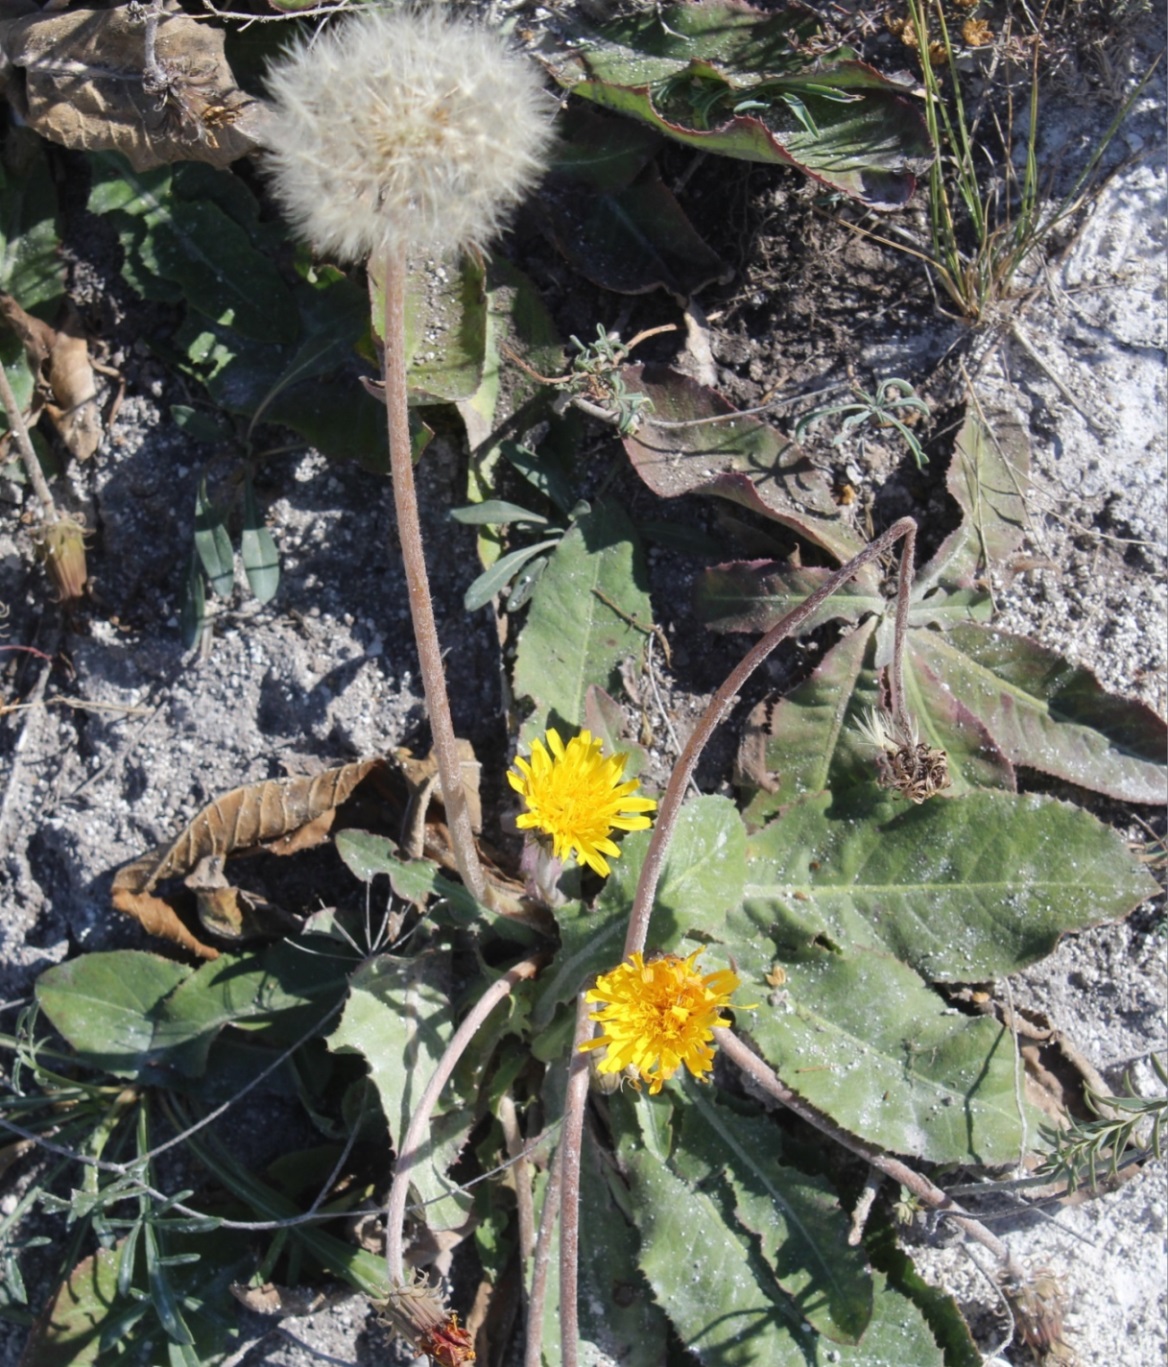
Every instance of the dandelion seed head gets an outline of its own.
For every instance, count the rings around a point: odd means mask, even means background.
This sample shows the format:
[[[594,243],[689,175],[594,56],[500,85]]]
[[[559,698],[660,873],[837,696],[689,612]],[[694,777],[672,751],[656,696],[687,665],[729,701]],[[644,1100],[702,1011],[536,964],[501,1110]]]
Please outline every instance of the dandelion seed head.
[[[274,193],[294,227],[320,250],[349,262],[386,252],[421,248],[436,255],[457,247],[487,244],[540,176],[551,139],[548,102],[535,66],[491,31],[451,22],[438,12],[395,12],[371,7],[351,15],[312,39],[302,39],[268,69],[266,81],[274,112],[264,138]]]

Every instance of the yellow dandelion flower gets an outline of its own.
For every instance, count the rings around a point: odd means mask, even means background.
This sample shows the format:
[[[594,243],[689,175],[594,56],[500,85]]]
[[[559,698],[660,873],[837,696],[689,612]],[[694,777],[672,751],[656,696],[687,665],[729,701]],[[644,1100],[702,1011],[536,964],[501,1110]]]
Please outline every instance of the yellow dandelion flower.
[[[610,972],[599,977],[595,987],[586,994],[585,1002],[605,1004],[589,1018],[603,1025],[606,1032],[579,1046],[585,1051],[605,1046],[607,1052],[596,1068],[601,1075],[633,1069],[655,1095],[683,1063],[698,1081],[711,1070],[714,1051],[710,1044],[714,1028],[728,1026],[731,1021],[720,1014],[741,982],[728,968],[702,976],[694,966],[700,950],[683,959],[670,953],[647,964],[639,952]]]
[[[516,819],[519,829],[539,831],[552,839],[554,856],[562,860],[572,856],[605,877],[611,870],[604,856],[617,857],[621,851],[609,836],[613,829],[631,831],[647,828],[651,823],[646,813],[656,810],[656,801],[632,795],[638,787],[636,780],[621,782],[626,755],[602,756],[602,742],[585,729],[565,745],[555,729],[548,730],[545,742],[534,740],[530,762],[519,757],[507,775],[508,782],[524,799],[528,810]]]

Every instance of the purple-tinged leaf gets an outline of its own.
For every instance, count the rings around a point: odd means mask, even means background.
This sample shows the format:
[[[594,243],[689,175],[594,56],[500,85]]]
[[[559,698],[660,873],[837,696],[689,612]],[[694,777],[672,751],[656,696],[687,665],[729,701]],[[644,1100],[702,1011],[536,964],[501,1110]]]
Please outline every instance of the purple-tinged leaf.
[[[672,139],[699,149],[746,160],[794,166],[809,176],[870,205],[887,207],[905,203],[933,153],[925,125],[909,91],[857,60],[849,48],[810,58],[803,44],[814,34],[816,19],[804,8],[765,13],[745,4],[718,0],[621,17],[596,29],[577,22],[574,53],[550,61],[553,76],[573,93],[645,122]]]
[[[1029,475],[1030,450],[1027,435],[1014,418],[995,414],[992,429],[971,406],[957,436],[947,478],[947,488],[965,514],[959,527],[949,535],[918,577],[914,596],[922,598],[937,588],[976,591],[972,586],[990,567],[1005,562],[1022,544],[1026,523],[1025,490]]]
[[[623,444],[640,478],[662,498],[697,492],[725,498],[785,526],[843,562],[858,553],[865,543],[846,523],[833,498],[829,482],[800,449],[756,416],[738,415],[724,398],[693,380],[667,368],[624,367],[620,375],[628,392],[645,394],[653,401],[654,411]],[[665,422],[687,426],[663,426]]]
[[[1124,801],[1162,804],[1168,796],[1168,769],[1165,764],[1168,734],[1164,721],[1144,704],[1107,693],[1091,672],[1027,638],[968,623],[945,633],[918,631],[909,634],[908,649],[912,668],[938,677],[981,722],[1010,761]]]

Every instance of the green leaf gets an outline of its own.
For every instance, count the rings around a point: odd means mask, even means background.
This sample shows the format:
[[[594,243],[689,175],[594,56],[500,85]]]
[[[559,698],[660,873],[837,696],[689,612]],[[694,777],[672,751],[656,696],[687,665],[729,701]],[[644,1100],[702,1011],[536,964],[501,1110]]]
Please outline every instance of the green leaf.
[[[558,545],[561,538],[557,537],[520,548],[502,556],[472,582],[464,594],[463,604],[466,612],[473,612],[485,606],[498,594],[536,557]],[[507,601],[511,606],[511,596]],[[534,592],[534,583],[530,592]]]
[[[879,950],[843,953],[811,948],[785,963],[786,981],[782,992],[745,1023],[759,1050],[788,1086],[851,1133],[891,1151],[937,1162],[991,1165],[1016,1161],[1023,1145],[1023,1118],[1018,1114],[1014,1055],[1010,1032],[988,1017],[969,1018],[951,1009],[911,968]]]
[[[234,587],[234,552],[222,514],[208,497],[205,478],[200,481],[197,495],[194,540],[197,554],[213,590],[219,597],[230,598]]]
[[[736,780],[747,799],[743,819],[756,828],[805,795],[829,791],[833,799],[831,815],[872,815],[888,801],[877,782],[876,752],[859,729],[882,700],[874,660],[875,620],[870,620],[837,642],[810,677],[777,703],[762,705],[752,713],[739,751]],[[949,795],[956,796],[978,787],[1015,791],[1014,771],[983,727],[961,702],[931,675],[921,678],[910,660],[906,662],[905,685],[908,706],[923,742],[946,750],[951,780]]]
[[[276,595],[279,583],[279,555],[273,538],[257,508],[253,484],[249,476],[244,483],[244,515],[241,536],[241,558],[251,591],[259,603],[266,604]]]
[[[169,1357],[161,1314],[170,1316],[177,1333],[180,1322],[189,1341],[188,1355],[179,1361],[208,1365],[222,1361],[235,1337],[236,1302],[230,1293],[230,1283],[246,1276],[253,1260],[245,1245],[233,1234],[223,1231],[196,1235],[164,1234],[168,1266],[163,1269],[168,1284],[161,1299],[145,1302],[118,1296],[119,1249],[102,1249],[75,1265],[58,1291],[48,1315],[35,1326],[25,1357],[39,1367],[81,1367],[85,1364],[117,1364],[121,1367],[157,1367]],[[171,1265],[170,1259],[192,1254],[195,1259]],[[148,1240],[154,1233],[149,1224],[143,1229]],[[159,1290],[155,1279],[150,1291]]]
[[[690,1087],[675,1164],[690,1181],[707,1181],[720,1175],[732,1189],[735,1215],[742,1228],[756,1237],[777,1281],[807,1321],[821,1334],[837,1342],[858,1343],[872,1316],[873,1283],[863,1252],[849,1243],[850,1222],[829,1182],[776,1161],[776,1145],[779,1135],[772,1120],[745,1115],[716,1104],[712,1092]]]
[[[520,636],[514,674],[515,693],[532,700],[535,710],[521,730],[521,745],[526,746],[553,725],[570,734],[583,718],[586,690],[592,683],[613,691],[619,684],[619,665],[627,656],[639,654],[652,615],[642,554],[632,525],[625,513],[614,504],[599,504],[579,518],[559,542],[533,595],[527,623]]]
[[[1005,561],[1021,546],[1025,533],[1027,514],[1024,495],[1029,475],[1030,453],[1028,436],[1012,416],[997,414],[991,428],[972,404],[957,436],[947,476],[947,488],[964,513],[960,526],[946,538],[937,552],[916,578],[914,598],[926,601],[936,587],[952,592]]]
[[[1125,914],[1153,891],[1154,881],[1128,851],[1119,836],[1090,815],[1047,797],[972,791],[956,799],[936,798],[920,806],[887,806],[881,820],[831,820],[827,798],[808,799],[748,839],[745,907],[759,929],[775,928],[776,941],[796,951],[822,936],[847,951],[888,950],[930,980],[977,982],[1015,972],[1049,954],[1062,933]]]
[[[210,635],[211,625],[206,609],[206,586],[197,553],[192,553],[188,565],[180,611],[180,630],[184,648],[191,650],[198,647],[201,653]]]
[[[57,193],[43,142],[24,131],[9,127],[5,135],[6,142],[0,172],[0,292],[10,294],[25,311],[49,318],[64,293],[64,271],[57,228]]]
[[[643,294],[660,287],[682,301],[713,283],[725,283],[734,272],[699,236],[656,168],[649,167],[634,184],[602,192],[582,182],[549,183],[542,190],[540,204],[556,246],[576,270],[600,288],[627,294]]]
[[[397,855],[397,845],[386,837],[355,830],[346,830],[336,837],[336,847],[342,859],[358,879],[368,883],[378,875],[388,875],[395,895],[422,907],[429,900],[428,916],[437,923],[462,928],[486,923],[503,937],[522,944],[531,944],[537,937],[535,931],[525,923],[494,911],[478,903],[464,886],[446,879],[428,859],[402,860]]]
[[[716,938],[728,911],[737,906],[742,897],[746,844],[745,830],[735,804],[725,797],[706,795],[687,800],[678,815],[655,898],[649,941],[653,948],[673,951],[692,929],[704,938]],[[627,916],[652,834],[649,829],[626,835],[621,854],[596,903],[600,913],[616,910]]]
[[[455,1027],[449,959],[447,954],[429,953],[407,960],[384,955],[366,961],[353,976],[349,999],[340,1022],[328,1041],[333,1052],[360,1054],[366,1061],[395,1145],[401,1144],[419,1098],[446,1049]],[[436,1108],[423,1158],[411,1173],[411,1183],[419,1199],[427,1203],[424,1219],[431,1231],[461,1227],[472,1204],[471,1195],[458,1192],[446,1174],[458,1156],[474,1121],[474,1108],[463,1105],[448,1086]]]
[[[860,1345],[827,1344],[807,1326],[737,1232],[728,1227],[718,1202],[702,1188],[686,1183],[650,1154],[626,1141],[621,1148],[624,1171],[631,1184],[630,1207],[642,1239],[641,1267],[687,1350],[709,1367],[807,1367],[808,1362],[832,1362],[851,1367],[942,1367],[943,1359],[917,1309],[877,1275],[874,1279],[873,1315]]]
[[[576,20],[570,55],[552,69],[557,80],[574,93],[646,122],[670,138],[692,147],[748,160],[795,166],[814,178],[872,205],[904,204],[915,186],[915,176],[933,157],[923,119],[902,87],[855,60],[848,48],[807,57],[805,47],[815,23],[804,11],[762,13],[724,3],[706,3],[620,17],[595,28]]]
[[[680,811],[658,889],[648,936],[649,950],[686,953],[704,942],[717,940],[728,913],[741,899],[746,833],[732,801],[710,794],[686,803]],[[552,965],[541,975],[533,1021],[538,1030],[549,1023],[557,1006],[572,999],[594,974],[612,969],[620,962],[629,912],[652,831],[628,833],[594,909],[574,902],[556,910],[562,945]]]
[[[577,1292],[578,1320],[583,1362],[602,1360],[630,1367],[663,1367],[666,1330],[665,1315],[653,1301],[637,1265],[638,1237],[626,1214],[627,1194],[606,1155],[602,1155],[595,1144],[585,1142],[581,1155],[580,1178],[581,1187],[578,1285]],[[558,1367],[561,1362],[559,1317],[560,1307],[558,1259],[550,1259],[541,1356],[544,1367]],[[558,1230],[553,1246],[558,1246]]]
[[[94,1066],[119,1076],[135,1077],[147,1063],[155,1047],[156,1024],[161,1003],[194,970],[144,951],[93,952],[44,971],[36,982],[36,1000],[53,1025],[74,1050]]]
[[[194,970],[137,950],[94,953],[47,970],[37,981],[37,998],[53,1025],[87,1063],[120,1076],[138,1077],[148,1081],[172,1081],[176,1072],[191,1078],[203,1074],[209,1049],[224,1025],[271,1020],[290,1041],[305,1033],[314,1016],[323,1018],[348,983],[345,965],[332,964],[327,972],[296,947],[280,943],[251,956],[223,956]]]
[[[969,624],[942,634],[924,631],[911,633],[909,648],[911,665],[940,679],[982,723],[1011,761],[1125,801],[1162,804],[1168,794],[1168,770],[1165,766],[1168,727],[1148,706],[1107,693],[1089,670],[1074,666],[1057,653],[1024,637]]]
[[[410,261],[405,300],[405,350],[411,403],[455,402],[471,398],[481,386],[484,371],[488,312],[485,268],[468,252],[455,261]],[[379,258],[369,264],[371,315],[375,336],[384,338],[384,278]]]
[[[90,154],[95,176],[89,206],[92,213],[117,215],[119,235],[135,255],[127,264],[129,281],[146,293],[151,289],[143,275],[153,276],[164,285],[150,297],[180,298],[207,319],[257,341],[276,343],[294,341],[300,328],[295,304],[274,262],[256,246],[251,235],[241,223],[205,194],[188,201],[175,191],[181,184],[180,175],[169,170],[137,172],[117,153],[103,152]],[[237,199],[242,188],[229,172],[216,173],[232,184],[231,196]],[[206,177],[200,178],[199,189],[205,189]]]

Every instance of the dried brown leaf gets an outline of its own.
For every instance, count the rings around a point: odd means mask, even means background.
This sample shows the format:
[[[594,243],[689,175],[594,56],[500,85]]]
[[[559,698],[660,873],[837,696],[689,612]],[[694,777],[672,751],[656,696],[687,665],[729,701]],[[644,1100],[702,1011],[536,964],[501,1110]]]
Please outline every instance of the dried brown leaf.
[[[157,28],[156,55],[164,81],[151,91],[144,82],[146,28],[138,7],[124,6],[113,9],[39,13],[0,21],[0,78],[9,99],[36,133],[69,147],[86,150],[115,150],[125,155],[137,171],[183,160],[198,160],[222,168],[255,149],[265,106],[238,87],[224,54],[224,32],[174,10],[164,13]]]
[[[93,371],[86,342],[76,311],[69,307],[58,329],[25,311],[15,299],[0,293],[0,314],[21,340],[39,382],[30,417],[33,422],[43,407],[53,422],[71,454],[80,460],[89,459],[101,441],[102,426]],[[51,393],[51,402],[44,402],[43,393]]]
[[[227,927],[233,923],[238,902],[222,894],[234,892],[225,878],[219,883],[214,860],[260,847],[284,855],[324,840],[336,808],[346,801],[359,783],[384,761],[369,759],[327,770],[319,775],[268,781],[231,790],[202,809],[171,845],[161,846],[122,866],[113,877],[112,900],[115,908],[137,919],[146,931],[170,939],[203,958],[217,958],[219,951],[203,942],[188,929],[169,902],[152,895],[159,882],[203,870],[196,878],[195,890],[206,898],[209,913],[215,926],[224,915]]]
[[[70,308],[61,326],[57,329],[48,360],[48,379],[54,401],[45,408],[71,454],[78,460],[85,460],[94,454],[102,438],[102,425],[93,370],[90,361],[87,341],[81,330],[76,312]]]

